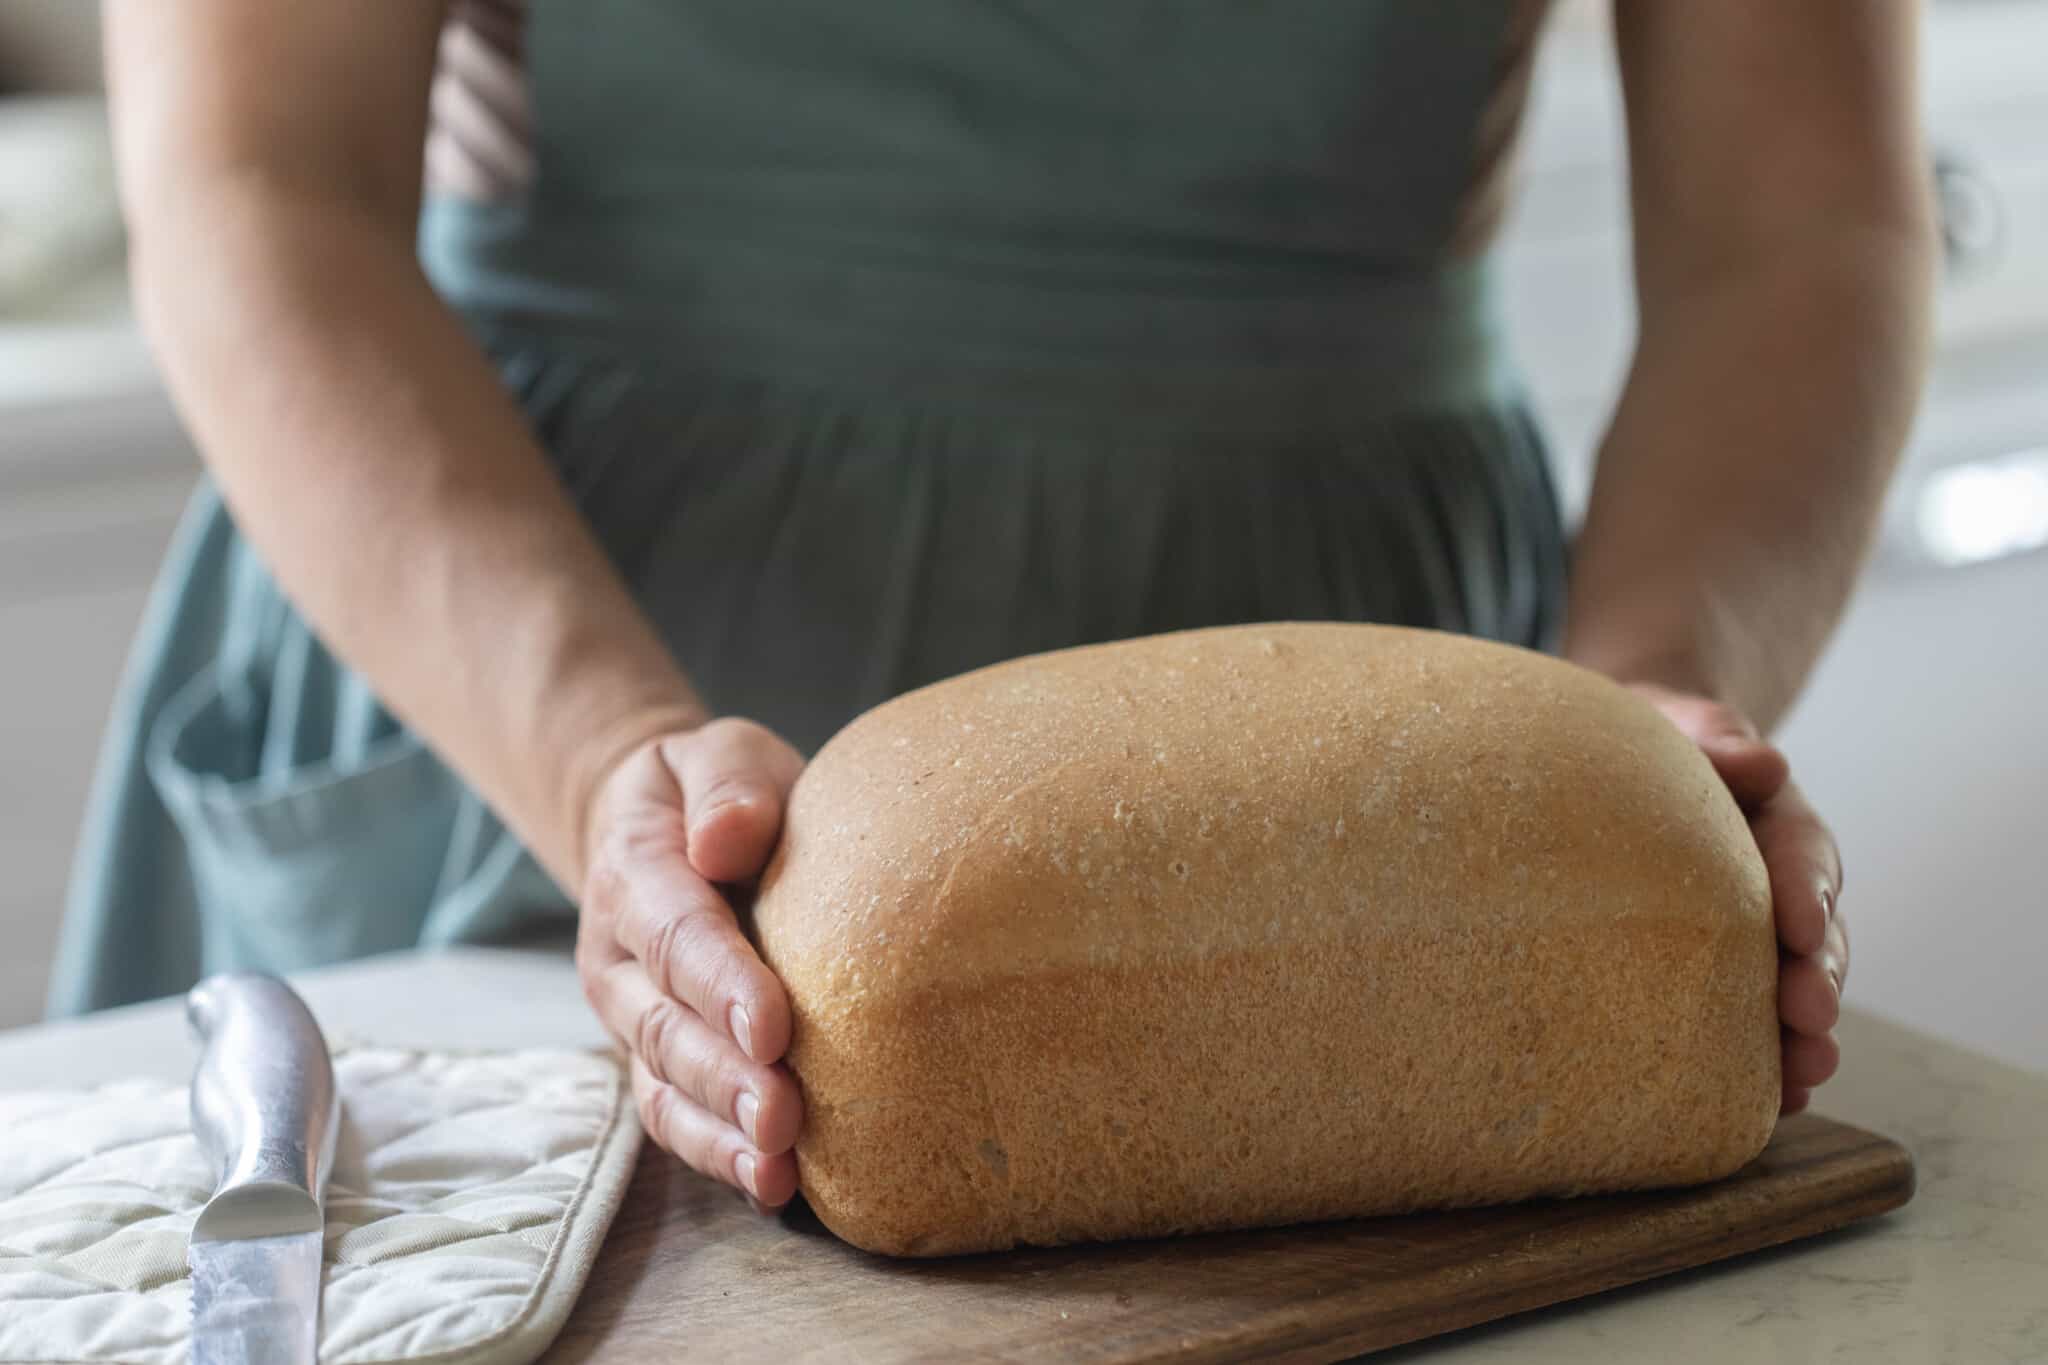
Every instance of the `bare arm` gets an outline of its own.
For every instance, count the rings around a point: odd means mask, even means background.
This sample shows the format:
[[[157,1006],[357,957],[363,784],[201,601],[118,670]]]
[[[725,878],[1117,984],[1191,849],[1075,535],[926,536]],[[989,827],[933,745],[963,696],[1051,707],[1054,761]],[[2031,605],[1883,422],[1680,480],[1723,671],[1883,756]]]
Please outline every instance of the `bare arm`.
[[[486,362],[431,290],[412,255],[429,84],[442,5],[321,0],[106,0],[118,152],[131,223],[138,302],[177,399],[242,529],[325,641],[479,790],[580,902],[578,959],[585,992],[627,1053],[645,1130],[692,1165],[774,1205],[792,1197],[801,1097],[781,1058],[791,1030],[786,995],[743,936],[714,883],[754,876],[768,855],[801,757],[762,727],[731,718],[707,724],[701,707],[578,516]]]
[[[1789,6],[1770,0],[1617,0],[1617,34],[1627,100],[1640,331],[1632,373],[1603,449],[1575,564],[1565,653],[1614,675],[1715,698],[1770,727],[1790,705],[1834,626],[1864,556],[1915,405],[1925,358],[1934,237],[1914,96],[1915,8],[1908,0],[1837,0]]]
[[[484,358],[432,291],[413,256],[429,83],[442,4],[353,4],[340,0],[106,0],[108,60],[139,307],[178,403],[241,528],[325,642],[477,788],[572,892],[583,875],[585,813],[604,774],[641,741],[703,720],[693,695],[573,508]]]
[[[1640,328],[1634,366],[1602,454],[1574,568],[1565,652],[1636,687],[1699,744],[1746,811],[1770,875],[1781,956],[1778,989],[1784,1112],[1797,1111],[1838,1064],[1833,1031],[1849,956],[1837,846],[1757,727],[1773,726],[1797,694],[1838,617],[1863,559],[1916,402],[1925,360],[1934,236],[1914,90],[1916,8],[1907,0],[1712,0],[1617,0],[1617,33],[1627,102]]]

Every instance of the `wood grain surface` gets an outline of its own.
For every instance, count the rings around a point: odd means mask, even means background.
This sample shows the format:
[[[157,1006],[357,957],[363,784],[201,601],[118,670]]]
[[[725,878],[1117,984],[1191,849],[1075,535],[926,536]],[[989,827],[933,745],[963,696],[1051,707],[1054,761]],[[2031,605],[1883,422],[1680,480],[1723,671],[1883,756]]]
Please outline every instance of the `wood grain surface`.
[[[1912,1158],[1895,1142],[1826,1118],[1803,1114],[1784,1121],[1763,1155],[1728,1180],[1700,1188],[1232,1234],[1005,1253],[935,1261],[888,1261],[843,1245],[800,1207],[774,1220],[757,1217],[735,1196],[648,1148],[574,1315],[545,1359],[550,1362],[843,1361],[1329,1361],[1396,1345],[1822,1232],[1903,1205],[1914,1191]]]

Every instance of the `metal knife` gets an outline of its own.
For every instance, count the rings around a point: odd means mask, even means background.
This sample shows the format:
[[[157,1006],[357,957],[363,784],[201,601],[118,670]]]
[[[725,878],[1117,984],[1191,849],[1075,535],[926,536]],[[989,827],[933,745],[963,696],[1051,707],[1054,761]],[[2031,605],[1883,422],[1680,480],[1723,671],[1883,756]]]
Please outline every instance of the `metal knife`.
[[[266,975],[237,974],[209,977],[188,993],[187,1016],[201,1049],[191,1088],[191,1118],[195,1134],[216,1168],[215,1192],[195,1222],[187,1249],[192,1281],[192,1365],[315,1365],[324,1223],[322,1203],[339,1124],[338,1095],[326,1042],[305,1003],[282,981]]]

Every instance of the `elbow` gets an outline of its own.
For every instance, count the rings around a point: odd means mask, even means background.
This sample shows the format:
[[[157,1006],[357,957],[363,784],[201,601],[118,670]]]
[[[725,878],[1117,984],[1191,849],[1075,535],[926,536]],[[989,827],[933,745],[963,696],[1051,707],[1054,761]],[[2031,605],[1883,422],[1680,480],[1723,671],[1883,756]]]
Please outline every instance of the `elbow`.
[[[1638,245],[1636,276],[1640,320],[1645,331],[1680,325],[1717,301],[1750,301],[1768,308],[1802,309],[1802,300],[1866,332],[1892,336],[1916,352],[1925,352],[1931,337],[1933,299],[1944,251],[1931,193],[1858,209],[1845,208],[1804,223],[1778,223],[1752,231],[1691,240]]]
[[[1842,289],[1856,291],[1863,302],[1858,323],[1876,336],[1892,335],[1904,367],[1917,379],[1925,370],[1933,345],[1935,295],[1944,261],[1944,242],[1930,176],[1893,202],[1860,214],[1845,215],[1830,266],[1814,265],[1816,270],[1832,270]]]
[[[228,311],[287,303],[340,262],[371,259],[413,263],[413,220],[345,192],[261,167],[168,166],[124,181],[123,202],[128,231],[128,266],[137,319],[149,343],[161,354],[183,342],[192,328],[211,329]]]
[[[1889,277],[1925,324],[1944,260],[1945,242],[1931,174],[1915,179],[1911,186],[1889,201],[1848,217],[1847,229],[1856,249],[1868,257],[1866,268]]]
[[[265,211],[260,195],[233,178],[180,159],[171,159],[151,165],[145,172],[125,167],[121,179],[121,199],[127,235],[127,268],[137,319],[146,338],[160,352],[175,339],[180,323],[205,299],[232,299],[241,293],[248,272],[261,263],[247,249],[242,225]]]
[[[139,322],[153,342],[194,300],[232,298],[247,272],[262,267],[264,254],[250,249],[266,236],[261,224],[278,213],[277,193],[257,175],[220,170],[183,159],[170,159],[141,172],[124,167],[121,198],[127,233],[127,265]]]
[[[1783,176],[1766,176],[1746,195],[1731,195],[1706,208],[1696,198],[1680,203],[1667,196],[1637,200],[1635,217],[1635,263],[1638,292],[1646,316],[1663,305],[1762,286],[1781,291],[1851,292],[1896,313],[1914,317],[1928,312],[1942,260],[1943,242],[1931,168],[1902,157],[1884,172],[1837,174],[1800,185]]]
[[[183,262],[187,281],[194,268],[188,248],[175,244],[169,226],[157,214],[130,207],[125,211],[127,235],[126,258],[128,282],[137,323],[148,346],[162,355],[178,311],[174,302],[181,292],[179,262]]]

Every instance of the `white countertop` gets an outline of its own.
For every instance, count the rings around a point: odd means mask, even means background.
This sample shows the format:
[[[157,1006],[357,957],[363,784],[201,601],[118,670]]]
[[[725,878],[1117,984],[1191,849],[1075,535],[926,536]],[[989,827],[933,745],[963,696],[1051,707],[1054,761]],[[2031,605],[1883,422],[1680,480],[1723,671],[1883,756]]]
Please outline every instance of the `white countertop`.
[[[1919,1193],[1904,1210],[1832,1236],[1523,1316],[1390,1353],[1375,1360],[1559,1362],[1658,1360],[1663,1365],[1695,1361],[2048,1362],[2048,1077],[2013,1068],[1852,1010],[1843,1023],[1843,1073],[1823,1091],[1821,1111],[1903,1140],[1919,1162]],[[330,1035],[412,1045],[468,1048],[601,1042],[565,956],[547,952],[467,950],[376,959],[295,978]],[[175,1002],[157,1002],[70,1022],[0,1033],[0,1089],[76,1086],[127,1076],[183,1077],[192,1059]]]

